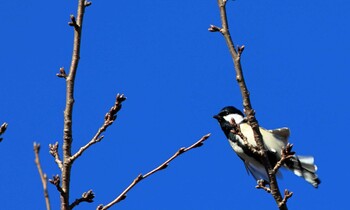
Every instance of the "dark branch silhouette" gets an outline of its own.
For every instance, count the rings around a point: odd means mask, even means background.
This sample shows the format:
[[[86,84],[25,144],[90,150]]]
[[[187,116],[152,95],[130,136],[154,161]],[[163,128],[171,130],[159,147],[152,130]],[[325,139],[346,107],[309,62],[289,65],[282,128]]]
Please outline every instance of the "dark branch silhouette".
[[[234,64],[234,68],[236,73],[236,79],[240,88],[242,96],[243,102],[244,111],[247,117],[248,122],[251,127],[253,131],[255,140],[257,145],[257,150],[251,148],[252,152],[257,152],[261,154],[261,158],[263,165],[264,165],[268,175],[270,188],[267,188],[264,183],[258,184],[257,188],[260,188],[272,194],[280,210],[288,210],[286,203],[288,198],[290,198],[292,194],[285,195],[283,199],[279,189],[276,177],[276,172],[270,162],[267,155],[267,150],[264,146],[259,128],[258,122],[255,116],[255,112],[251,104],[250,98],[250,94],[246,85],[241,64],[241,56],[244,50],[244,46],[238,46],[236,51],[235,45],[232,40],[229,29],[229,25],[227,19],[226,6],[227,0],[217,0],[220,12],[221,24],[223,25],[220,27],[212,25],[207,29],[211,32],[220,32],[223,36],[229,49]],[[276,170],[280,167],[277,165]]]

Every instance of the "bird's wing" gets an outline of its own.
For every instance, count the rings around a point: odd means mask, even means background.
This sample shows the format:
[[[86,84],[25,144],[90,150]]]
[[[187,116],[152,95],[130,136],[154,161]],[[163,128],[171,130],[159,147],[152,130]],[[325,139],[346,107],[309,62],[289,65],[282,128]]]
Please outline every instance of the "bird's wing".
[[[269,179],[264,166],[262,165],[258,165],[258,166],[246,161],[245,161],[242,159],[246,168],[248,174],[251,174],[254,178],[254,179],[258,181],[259,180],[263,179],[264,180],[269,181]],[[282,178],[283,177],[281,172],[279,171],[277,171],[276,175],[278,178]]]
[[[273,133],[273,134],[281,137],[285,139],[288,139],[290,135],[290,129],[286,127],[282,127],[284,128],[273,129],[275,130],[269,130],[269,132]]]
[[[244,162],[246,169],[248,174],[251,174],[254,178],[255,180],[259,180],[261,179],[269,181],[267,180],[269,180],[265,170],[264,168],[260,168],[260,170],[258,167],[254,167],[254,165],[253,165],[248,162]]]

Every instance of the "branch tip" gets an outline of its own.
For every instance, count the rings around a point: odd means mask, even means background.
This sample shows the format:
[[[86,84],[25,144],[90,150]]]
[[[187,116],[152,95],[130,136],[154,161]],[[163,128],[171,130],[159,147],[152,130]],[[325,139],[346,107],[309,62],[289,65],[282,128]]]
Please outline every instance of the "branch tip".
[[[82,198],[86,199],[87,202],[93,202],[93,198],[95,198],[94,192],[92,190],[88,190],[90,191],[85,192],[82,194]]]
[[[279,169],[285,162],[287,160],[293,157],[294,157],[295,152],[293,151],[292,150],[293,144],[288,143],[286,146],[287,147],[283,147],[281,153],[281,159],[277,162],[272,170],[272,173],[275,174],[277,173]]]
[[[50,179],[49,178],[49,182],[54,185],[57,186],[61,185],[60,184],[60,177],[58,174],[52,177],[54,178]]]
[[[65,71],[64,67],[62,67],[59,69],[59,73],[56,74],[57,77],[62,78],[67,78],[67,75]]]
[[[207,139],[211,136],[211,133],[209,133],[207,134],[202,137],[203,141]]]
[[[258,189],[262,189],[266,191],[267,193],[271,193],[271,190],[268,186],[267,188],[268,182],[266,180],[260,179],[262,180],[258,180],[257,183],[256,188]]]
[[[90,1],[85,0],[87,1],[84,2],[84,6],[86,7],[91,6],[92,2]]]
[[[127,99],[124,94],[120,94],[118,93],[116,97],[117,101],[122,102],[126,100]]]
[[[55,144],[49,144],[49,153],[54,157],[55,157],[58,151],[58,150],[59,145],[57,141]]]
[[[245,47],[243,44],[242,46],[238,46],[238,53],[240,56],[243,52],[245,48]]]
[[[220,32],[221,30],[222,29],[214,25],[210,25],[210,27],[208,29],[209,32]]]
[[[8,126],[9,125],[5,122],[1,125],[0,130],[0,135],[3,134],[6,130]]]
[[[38,154],[40,150],[40,144],[35,142],[34,141],[33,146],[35,153],[37,153]]]
[[[71,204],[69,205],[70,209],[72,209],[76,206],[83,202],[92,203],[94,198],[95,198],[95,196],[92,190],[90,190],[88,191],[83,193],[81,197],[82,198],[77,199]]]
[[[78,28],[78,27],[75,16],[72,14],[70,16],[71,22],[68,23],[68,25],[73,27]]]
[[[293,193],[294,192],[291,192],[286,189],[285,188],[283,200],[279,203],[279,207],[280,207],[286,204],[288,199],[292,197]]]
[[[61,196],[63,196],[63,198],[66,194],[63,190],[60,185],[61,179],[60,181],[60,177],[58,174],[54,176],[53,175],[53,179],[49,179],[49,182],[54,185],[55,185],[57,190],[60,192]]]
[[[54,158],[56,163],[61,170],[61,171],[63,170],[63,166],[62,161],[61,161],[58,153],[58,149],[59,145],[57,141],[55,144],[49,144],[49,152]]]

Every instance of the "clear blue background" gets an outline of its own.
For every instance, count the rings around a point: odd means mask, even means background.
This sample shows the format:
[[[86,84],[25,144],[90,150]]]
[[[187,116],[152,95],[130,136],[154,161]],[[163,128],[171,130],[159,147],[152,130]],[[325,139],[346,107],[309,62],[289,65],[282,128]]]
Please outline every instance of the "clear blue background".
[[[102,123],[105,114],[113,104],[117,93],[124,93],[128,98],[114,123],[105,134],[103,141],[89,149],[72,167],[71,202],[90,188],[97,194],[93,204],[82,203],[76,209],[95,209],[98,204],[106,204],[116,197],[140,173],[145,173],[157,166],[184,146],[189,146],[206,133],[213,133],[204,146],[182,155],[167,168],[143,181],[128,193],[127,198],[112,209],[201,210],[224,209],[277,209],[271,195],[256,189],[254,179],[247,174],[242,163],[229,146],[216,121],[212,118],[223,106],[232,105],[242,108],[241,96],[235,77],[232,61],[224,40],[220,34],[206,31],[210,24],[220,25],[217,1],[157,1],[96,1],[87,9],[84,23],[81,58],[76,80],[73,152],[90,140]],[[349,186],[348,157],[349,145],[349,67],[350,35],[349,18],[350,2],[345,0],[323,1],[262,1],[238,0],[228,2],[227,8],[231,32],[235,43],[247,46],[241,61],[259,123],[269,129],[286,126],[292,130],[291,140],[298,154],[311,154],[315,157],[322,183],[317,190],[300,178],[287,171],[280,182],[281,190],[287,188],[295,193],[288,203],[289,209],[347,209],[347,193]],[[49,177],[60,172],[48,151],[48,143],[62,142],[63,114],[65,102],[65,81],[55,76],[61,66],[69,69],[73,37],[72,28],[67,25],[70,14],[75,14],[77,1],[12,1],[0,1],[1,39],[0,55],[1,73],[1,102],[0,121],[10,123],[0,147],[0,193],[1,209],[45,209],[42,187],[34,162],[33,141],[40,142],[42,167]],[[59,194],[51,184],[49,188],[52,209],[59,209]]]

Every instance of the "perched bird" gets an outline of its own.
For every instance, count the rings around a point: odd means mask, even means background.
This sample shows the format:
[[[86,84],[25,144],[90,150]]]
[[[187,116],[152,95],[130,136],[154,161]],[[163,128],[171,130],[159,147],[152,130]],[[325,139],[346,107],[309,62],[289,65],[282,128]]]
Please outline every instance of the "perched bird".
[[[254,135],[252,129],[241,111],[232,106],[226,106],[217,115],[213,116],[219,123],[231,146],[236,153],[243,161],[247,169],[257,181],[262,179],[268,182],[268,176],[259,154],[252,152],[238,133],[237,130],[239,130],[249,144],[253,146],[256,146]],[[272,167],[281,159],[282,151],[287,146],[290,133],[289,128],[281,128],[273,130],[267,130],[261,127],[259,127],[262,136],[264,145],[267,150],[267,154]],[[292,155],[291,157],[285,160],[282,167],[292,171],[298,176],[302,177],[316,188],[321,183],[316,173],[317,167],[314,163],[314,158],[311,156],[302,156]],[[278,171],[276,175],[281,175]]]

